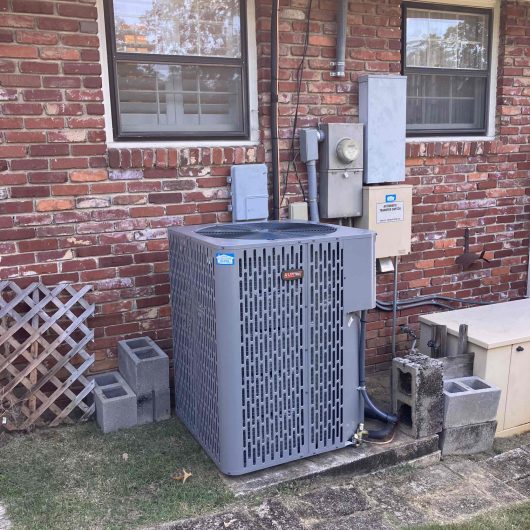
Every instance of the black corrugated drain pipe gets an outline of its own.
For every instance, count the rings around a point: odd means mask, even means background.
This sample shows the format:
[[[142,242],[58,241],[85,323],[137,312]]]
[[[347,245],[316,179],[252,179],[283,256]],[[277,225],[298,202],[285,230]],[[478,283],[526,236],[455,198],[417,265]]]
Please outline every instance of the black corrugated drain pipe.
[[[368,394],[366,387],[365,358],[366,315],[368,311],[364,310],[360,315],[359,342],[359,391],[363,399],[364,403],[365,416],[374,419],[381,421],[388,424],[380,430],[368,430],[368,438],[377,439],[384,439],[392,433],[398,421],[398,417],[390,413],[384,412],[375,405]]]

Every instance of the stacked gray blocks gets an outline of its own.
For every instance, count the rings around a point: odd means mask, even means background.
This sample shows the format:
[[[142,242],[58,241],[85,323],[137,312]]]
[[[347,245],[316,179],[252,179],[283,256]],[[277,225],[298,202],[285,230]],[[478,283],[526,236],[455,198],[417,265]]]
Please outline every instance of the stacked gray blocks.
[[[142,337],[118,342],[118,354],[119,370],[137,397],[137,410],[138,424],[145,424],[170,418],[169,362],[168,357],[150,337]]]
[[[392,363],[393,399],[393,411],[398,416],[400,429],[407,434],[415,438],[420,438],[434,435],[442,432],[444,407],[443,392],[443,366],[440,361],[419,353],[414,353],[402,358],[395,358]]]
[[[443,455],[458,454],[471,454],[491,449],[496,429],[496,416],[501,393],[500,389],[475,376],[445,380],[444,385],[444,428],[440,440],[440,445]]]
[[[440,436],[440,446],[443,456],[454,455],[464,455],[473,454],[489,450],[492,446],[497,426],[497,422],[494,420],[478,424],[444,429]]]
[[[100,374],[93,377],[95,382],[94,397],[96,408],[96,421],[104,433],[112,432],[117,430],[131,427],[137,424],[137,411],[136,396],[130,387],[117,371],[110,373]]]

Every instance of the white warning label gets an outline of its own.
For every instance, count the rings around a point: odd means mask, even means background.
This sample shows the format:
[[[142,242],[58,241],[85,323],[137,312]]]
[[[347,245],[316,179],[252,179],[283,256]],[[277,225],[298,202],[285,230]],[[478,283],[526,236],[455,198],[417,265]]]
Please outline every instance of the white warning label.
[[[376,208],[376,221],[379,225],[379,223],[385,223],[403,221],[404,219],[404,203],[399,201],[395,202],[377,203]]]

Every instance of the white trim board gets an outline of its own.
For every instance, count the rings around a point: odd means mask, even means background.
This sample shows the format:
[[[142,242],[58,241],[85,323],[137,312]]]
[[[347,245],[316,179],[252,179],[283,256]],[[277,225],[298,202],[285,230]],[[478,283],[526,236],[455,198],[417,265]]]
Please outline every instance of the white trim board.
[[[224,147],[255,146],[259,144],[258,90],[257,69],[257,48],[256,31],[255,0],[246,0],[247,26],[248,95],[248,104],[250,135],[250,140],[227,140],[223,141],[209,140],[172,141],[168,140],[148,140],[144,141],[134,140],[114,141],[112,122],[112,115],[109,70],[106,35],[103,0],[96,0],[96,5],[98,16],[98,35],[100,42],[100,62],[102,70],[102,85],[106,136],[108,148],[165,148],[202,147]]]
[[[470,7],[488,9],[492,9],[493,13],[491,45],[491,57],[489,87],[488,114],[488,125],[486,133],[482,136],[477,136],[469,137],[456,135],[440,136],[414,137],[407,138],[406,143],[446,142],[451,141],[486,141],[494,139],[496,134],[497,81],[500,32],[500,0],[414,0],[421,3],[434,6],[441,5],[451,5],[457,7]]]

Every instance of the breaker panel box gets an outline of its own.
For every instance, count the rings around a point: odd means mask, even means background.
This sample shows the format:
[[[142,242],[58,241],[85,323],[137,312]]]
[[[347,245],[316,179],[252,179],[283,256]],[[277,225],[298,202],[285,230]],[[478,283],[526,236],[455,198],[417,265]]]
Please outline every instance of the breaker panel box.
[[[320,145],[319,155],[320,167],[319,205],[321,217],[329,219],[360,216],[362,212],[363,141],[363,125],[358,123],[323,124],[321,128],[324,133],[324,140]]]
[[[394,75],[367,75],[359,78],[359,119],[365,126],[364,145],[364,184],[376,184],[401,182],[405,180],[406,115],[406,77]]]
[[[355,220],[356,227],[369,229],[377,233],[375,255],[377,259],[381,258],[405,255],[410,253],[411,247],[412,185],[396,185],[368,186],[363,187],[363,216]]]
[[[233,221],[243,221],[267,219],[268,215],[268,201],[269,197],[267,185],[267,166],[264,164],[244,164],[232,166],[229,182],[231,183],[231,194],[232,202],[231,206]]]

